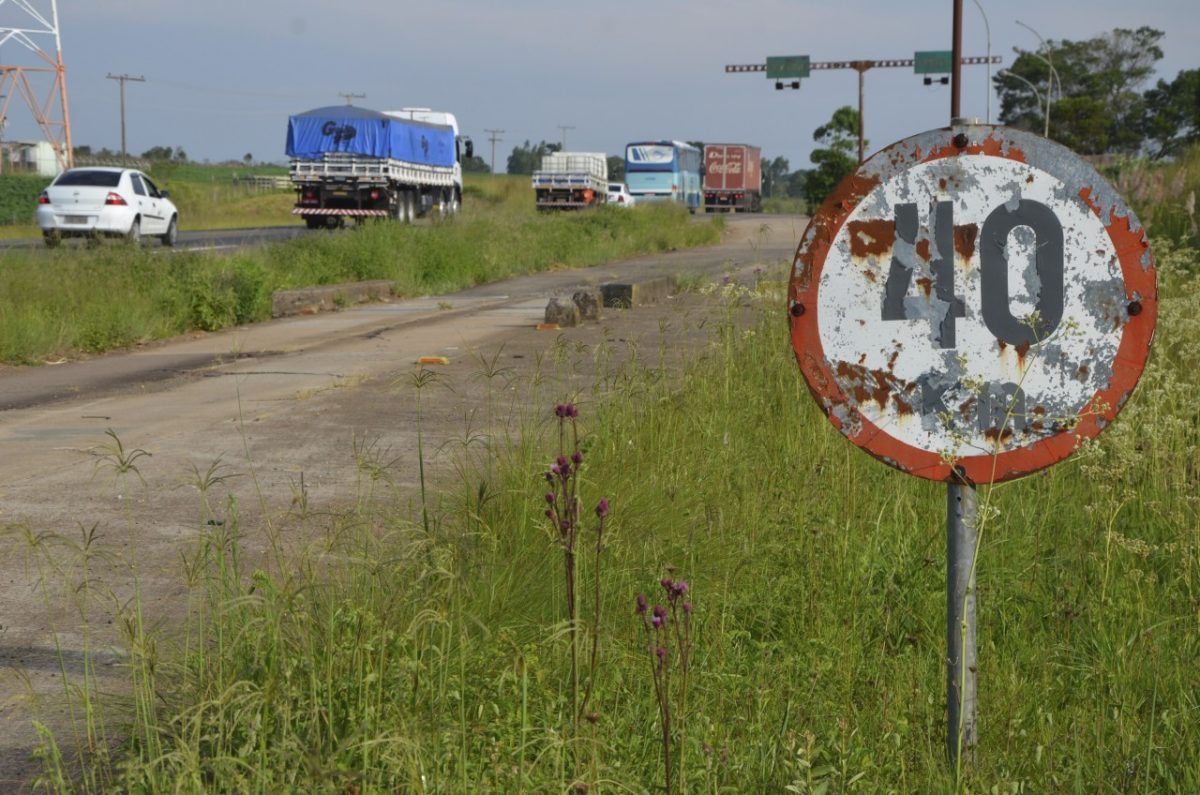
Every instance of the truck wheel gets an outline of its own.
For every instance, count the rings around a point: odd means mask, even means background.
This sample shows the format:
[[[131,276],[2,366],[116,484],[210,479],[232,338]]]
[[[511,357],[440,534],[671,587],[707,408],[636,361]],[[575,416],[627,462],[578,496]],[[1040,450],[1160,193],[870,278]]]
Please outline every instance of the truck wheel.
[[[326,224],[324,218],[313,216],[306,216],[304,219],[306,228],[312,230],[323,228]]]

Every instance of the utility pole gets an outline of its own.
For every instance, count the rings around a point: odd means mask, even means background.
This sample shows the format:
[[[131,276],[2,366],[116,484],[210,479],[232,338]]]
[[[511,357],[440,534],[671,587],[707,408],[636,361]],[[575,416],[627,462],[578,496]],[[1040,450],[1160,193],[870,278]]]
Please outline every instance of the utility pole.
[[[344,98],[347,105],[352,105],[353,99],[360,98],[366,98],[367,94],[363,93],[339,92],[339,97]]]
[[[562,131],[561,143],[562,147],[562,151],[566,151],[566,132],[569,130],[574,130],[576,126],[566,125],[558,125],[558,128]]]
[[[864,121],[865,115],[865,73],[872,68],[912,68],[918,65],[916,59],[863,60],[809,62],[807,56],[801,56],[805,62],[805,73],[801,76],[807,76],[807,70],[833,70],[852,69],[858,72],[858,157],[860,165],[865,159]],[[725,73],[768,72],[768,64],[725,65]],[[1002,62],[999,56],[989,57],[959,57],[960,65],[971,65]],[[778,91],[788,87],[796,89],[800,87],[800,79],[778,79],[775,86]],[[947,72],[952,70],[952,57],[947,57]]]
[[[485,129],[484,131],[489,134],[489,140],[491,143],[491,173],[495,176],[495,148],[497,142],[504,139],[498,137],[506,131],[502,129]]]
[[[110,73],[106,78],[118,81],[120,85],[120,104],[121,138],[122,164],[127,166],[126,125],[125,102],[125,83],[130,81],[135,82],[146,82],[144,76],[134,77],[128,74],[114,75]]]

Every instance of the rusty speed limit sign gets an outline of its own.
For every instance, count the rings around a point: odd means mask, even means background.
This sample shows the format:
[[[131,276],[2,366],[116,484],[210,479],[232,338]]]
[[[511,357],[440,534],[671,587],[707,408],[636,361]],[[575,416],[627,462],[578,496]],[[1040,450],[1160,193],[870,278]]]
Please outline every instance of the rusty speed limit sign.
[[[929,479],[990,483],[1016,478],[1058,462],[1109,424],[1129,397],[1147,361],[1157,314],[1156,274],[1144,231],[1118,195],[1089,164],[1062,146],[1023,131],[989,125],[966,125],[931,131],[900,141],[872,157],[838,187],[809,224],[796,254],[789,294],[791,333],[797,359],[811,391],[833,424],[854,443],[895,468]]]

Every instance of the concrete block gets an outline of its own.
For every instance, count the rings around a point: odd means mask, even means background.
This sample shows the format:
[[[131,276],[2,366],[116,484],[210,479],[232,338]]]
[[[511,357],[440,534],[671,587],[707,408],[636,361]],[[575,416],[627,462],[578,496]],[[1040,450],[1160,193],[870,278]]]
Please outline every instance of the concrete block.
[[[272,296],[272,317],[281,317],[302,314],[313,314],[323,311],[331,311],[355,304],[378,301],[390,296],[394,288],[394,282],[387,280],[368,281],[288,290],[275,291]]]
[[[604,307],[627,308],[656,303],[672,295],[673,283],[668,277],[656,277],[636,282],[624,283],[609,283],[601,285]]]
[[[567,298],[555,297],[548,302],[545,312],[545,323],[557,325],[564,328],[577,326],[580,321],[580,310],[573,300]]]
[[[601,310],[603,304],[603,294],[599,288],[585,288],[574,293],[572,299],[578,308],[582,319],[590,321],[600,320]]]

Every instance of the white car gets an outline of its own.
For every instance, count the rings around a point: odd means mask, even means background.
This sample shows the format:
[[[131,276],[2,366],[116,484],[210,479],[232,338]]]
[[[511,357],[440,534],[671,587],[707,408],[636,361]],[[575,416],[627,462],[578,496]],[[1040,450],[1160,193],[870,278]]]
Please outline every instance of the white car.
[[[625,183],[609,183],[607,191],[607,202],[611,204],[615,204],[619,206],[630,207],[634,206],[634,198]]]
[[[151,179],[140,171],[122,168],[82,167],[67,170],[58,176],[38,198],[37,221],[48,246],[55,246],[65,237],[122,236],[137,245],[145,235],[159,237],[166,246],[175,246],[178,229],[178,212],[165,191],[160,191]]]

